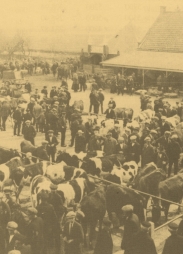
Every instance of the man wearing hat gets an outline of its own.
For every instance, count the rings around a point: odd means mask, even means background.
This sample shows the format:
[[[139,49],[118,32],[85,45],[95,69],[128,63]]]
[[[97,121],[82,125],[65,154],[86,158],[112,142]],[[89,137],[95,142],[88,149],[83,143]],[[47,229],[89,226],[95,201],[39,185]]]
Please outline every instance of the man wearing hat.
[[[32,116],[30,112],[30,109],[27,108],[26,111],[27,112],[23,114],[22,119],[23,122],[22,127],[22,135],[24,132],[24,128],[26,124],[25,123],[27,120],[32,121]]]
[[[130,143],[127,149],[127,161],[134,161],[138,164],[140,161],[141,148],[139,144],[138,142],[137,144],[137,137],[134,135],[130,137]]]
[[[67,213],[66,216],[67,221],[64,227],[63,235],[65,244],[65,254],[81,254],[82,252],[82,246],[84,238],[83,230],[81,225],[77,222],[75,221],[76,213],[72,211],[71,211]]]
[[[171,173],[172,166],[174,165],[174,174],[176,175],[178,171],[178,161],[180,156],[181,150],[181,148],[178,142],[177,141],[177,135],[173,134],[171,137],[171,141],[168,143],[167,148],[167,155],[169,160],[168,177],[170,177]]]
[[[34,127],[33,126],[32,124],[31,126],[31,121],[27,120],[25,123],[24,132],[23,130],[24,138],[24,139],[30,141],[34,146],[35,144],[34,139],[36,135],[36,132]]]
[[[54,96],[58,96],[57,89],[56,91],[56,86],[53,86],[50,92],[50,98],[53,98]]]
[[[116,107],[116,103],[113,98],[114,97],[111,97],[108,103],[108,105],[111,104],[113,106],[110,108],[115,109]]]
[[[100,88],[98,93],[99,97],[100,104],[101,110],[101,114],[103,114],[103,103],[105,99],[104,94],[101,92],[103,91],[102,88]]]
[[[98,236],[97,239],[96,246],[95,244],[94,254],[112,254],[113,252],[113,242],[111,234],[111,229],[112,223],[108,218],[104,218],[103,221],[103,227],[101,231],[100,231]]]
[[[155,152],[154,148],[151,144],[151,139],[150,137],[146,137],[144,140],[145,144],[144,142],[144,146],[142,152],[142,157],[141,166],[143,167],[147,164],[151,162],[155,162]]]
[[[30,222],[27,228],[27,234],[26,232],[27,239],[27,243],[30,244],[31,248],[31,254],[42,254],[44,242],[43,236],[44,232],[44,223],[42,218],[37,216],[38,212],[37,209],[33,208],[34,207],[29,207],[27,211],[28,219],[29,217]]]
[[[90,137],[88,145],[88,151],[93,152],[93,151],[102,150],[103,139],[100,135],[99,132],[99,128],[95,127],[93,130],[94,134]]]
[[[44,86],[42,90],[41,89],[41,93],[45,95],[46,99],[48,95],[47,86]]]
[[[179,227],[176,223],[172,222],[168,224],[168,229],[171,235],[166,239],[163,250],[162,254],[181,254],[183,250],[183,235],[180,235],[179,232]]]
[[[121,245],[121,249],[125,250],[124,251],[124,254],[133,254],[133,240],[136,233],[139,232],[140,228],[140,222],[138,216],[134,213],[133,212],[133,206],[131,205],[126,205],[122,207],[122,213],[125,219],[124,226],[124,231],[122,240]]]
[[[25,88],[28,92],[29,93],[31,93],[32,90],[30,82],[27,80],[26,79]]]
[[[88,117],[88,120],[85,124],[85,135],[86,143],[88,143],[93,133],[93,127],[92,118],[90,117]]]
[[[141,228],[134,236],[134,238],[132,242],[133,246],[133,251],[129,253],[136,254],[157,254],[157,253],[154,241],[153,240],[150,236],[150,232],[151,224],[147,221],[145,221],[141,223]]]
[[[84,92],[86,89],[86,78],[83,72],[78,76],[78,80],[80,85],[80,91],[81,93],[83,89]]]
[[[155,145],[158,146],[160,146],[161,145],[164,149],[166,153],[167,151],[168,144],[170,141],[171,132],[169,131],[165,131],[164,135],[159,138],[155,141]]]
[[[85,133],[81,130],[78,130],[78,131],[75,138],[75,152],[78,153],[82,152],[86,152],[86,140],[84,134]]]
[[[47,147],[47,151],[48,155],[52,160],[52,162],[56,162],[55,161],[56,147],[58,144],[57,138],[53,135],[54,133],[54,131],[53,130],[49,130],[48,133],[48,137],[47,135],[46,141],[48,141]]]
[[[165,131],[170,131],[170,126],[166,121],[166,117],[164,116],[161,117],[161,122],[160,126],[161,130],[161,135],[164,135]]]
[[[40,204],[37,206],[38,214],[43,220],[44,224],[44,231],[43,233],[45,246],[44,247],[44,252],[42,253],[49,253],[49,252],[55,241],[55,244],[56,250],[55,254],[59,254],[60,248],[60,226],[58,218],[52,205],[48,203],[49,197],[47,193],[41,193],[41,204]]]
[[[106,119],[115,119],[116,117],[114,110],[111,108],[113,107],[112,104],[108,104],[108,109],[103,113],[106,115]]]
[[[40,159],[45,161],[49,161],[49,156],[47,152],[47,149],[48,141],[45,140],[41,142],[42,145],[36,148],[36,157],[40,158]]]
[[[20,136],[20,132],[22,119],[22,113],[21,106],[18,105],[16,110],[15,110],[13,114],[14,128],[14,135]],[[17,133],[16,135],[16,131],[18,131]]]
[[[118,140],[118,136],[120,135],[120,125],[116,123],[115,125],[114,123],[114,128],[111,130],[109,131],[112,133],[112,137],[117,140]]]
[[[17,230],[18,226],[18,224],[17,223],[13,221],[9,221],[7,225],[6,240],[6,252],[10,252],[8,251],[14,250],[15,244],[16,238],[17,240],[17,235],[20,234]]]
[[[118,139],[118,142],[115,149],[115,152],[117,155],[118,160],[123,163],[124,161],[125,156],[126,158],[127,152],[127,145],[125,143],[124,138],[120,136]]]
[[[59,126],[59,127],[61,134],[61,145],[62,147],[66,147],[65,142],[65,135],[67,126],[66,113],[67,112],[63,111],[61,113],[61,117],[59,123],[58,122]]]
[[[110,132],[109,131],[106,135],[106,139],[104,141],[104,148],[103,150],[106,156],[107,154],[107,156],[110,155],[115,154],[116,150],[117,140],[112,137],[112,133]]]
[[[27,109],[31,110],[30,111],[30,113],[33,117],[33,108],[35,103],[35,99],[32,97],[31,96],[30,101],[27,105]]]

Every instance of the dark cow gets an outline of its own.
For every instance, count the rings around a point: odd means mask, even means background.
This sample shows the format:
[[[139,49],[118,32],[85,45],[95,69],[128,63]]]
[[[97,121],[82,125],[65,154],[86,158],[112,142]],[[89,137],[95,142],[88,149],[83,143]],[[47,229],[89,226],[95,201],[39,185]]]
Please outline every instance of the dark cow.
[[[159,187],[159,191],[161,198],[166,199],[173,202],[178,203],[179,203],[182,201],[183,195],[183,174],[181,171],[179,174],[167,179],[164,181],[160,182]],[[163,201],[161,201],[161,203],[164,209],[166,221],[168,218],[168,213],[170,205],[170,203]]]
[[[70,155],[69,153],[65,152],[59,151],[56,159],[56,163],[59,163],[63,161],[64,162],[69,166],[71,166],[79,168],[79,163],[80,161],[78,157],[76,156],[78,155],[73,154],[75,155]]]
[[[23,140],[20,145],[21,149],[21,152],[27,154],[25,153],[31,152],[33,157],[32,159],[34,163],[38,162],[38,158],[37,160],[38,157],[40,160],[49,160],[49,159],[48,155],[46,151],[41,148],[43,147],[37,147],[33,146],[31,142],[26,140]],[[37,158],[33,158],[36,157],[37,157]]]
[[[106,203],[107,211],[110,219],[111,218],[112,220],[112,214],[114,211],[121,222],[122,218],[122,213],[121,208],[126,205],[129,204],[133,205],[134,209],[134,213],[136,213],[141,221],[144,221],[145,218],[144,213],[144,199],[142,196],[132,189],[128,188],[124,186],[122,187],[110,184],[107,188],[106,195]]]
[[[159,196],[159,183],[164,180],[166,179],[166,174],[163,169],[158,169],[154,163],[149,163],[142,169],[139,172],[135,178],[133,184],[132,184],[134,189],[144,192],[151,195],[158,196]],[[149,198],[150,197],[146,195],[145,197],[146,201],[146,205],[147,203]],[[156,204],[158,203],[158,199],[153,199]]]
[[[132,120],[134,111],[133,110],[132,108],[127,109],[125,108],[116,108],[114,109],[116,117],[116,118],[121,119],[127,119]]]
[[[17,150],[15,149],[8,149],[0,148],[0,164],[6,163],[8,161],[15,157],[21,157],[21,156]]]
[[[106,202],[105,191],[104,187],[98,187],[98,188],[91,192],[91,193],[84,197],[80,204],[81,208],[81,210],[85,215],[84,222],[83,220],[83,225],[85,241],[85,246],[86,244],[86,237],[88,226],[90,229],[89,239],[90,247],[93,239],[94,239],[95,235],[95,228],[97,224],[98,220],[99,222],[99,230],[100,230],[102,226],[102,222],[106,212]]]

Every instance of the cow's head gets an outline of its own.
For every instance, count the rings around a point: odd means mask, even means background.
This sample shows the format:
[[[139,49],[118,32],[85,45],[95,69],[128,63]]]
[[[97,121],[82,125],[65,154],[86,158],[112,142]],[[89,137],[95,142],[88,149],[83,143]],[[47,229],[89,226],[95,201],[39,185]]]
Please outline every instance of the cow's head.
[[[138,165],[133,161],[129,161],[131,162],[127,162],[123,164],[123,182],[126,183],[132,182],[136,175],[137,175]]]

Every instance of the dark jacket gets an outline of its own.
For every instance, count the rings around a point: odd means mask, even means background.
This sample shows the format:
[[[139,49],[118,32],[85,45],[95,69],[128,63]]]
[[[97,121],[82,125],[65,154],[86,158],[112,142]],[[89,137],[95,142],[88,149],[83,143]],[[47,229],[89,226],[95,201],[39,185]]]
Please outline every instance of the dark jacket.
[[[70,239],[74,240],[69,244],[66,243],[65,246],[65,253],[68,254],[81,254],[82,252],[82,248],[81,244],[83,243],[84,236],[83,238],[83,230],[80,224],[76,222],[74,222],[70,233],[69,232],[69,222],[65,224],[64,230],[63,232],[63,236],[67,238],[67,240],[72,240]]]
[[[52,138],[52,142],[49,137],[46,138],[46,142],[47,140],[48,142],[47,150],[49,154],[52,150],[52,152],[56,152],[56,146],[58,145],[58,141],[56,137],[54,135]],[[55,146],[52,146],[53,145]]]
[[[24,127],[24,138],[27,140],[34,138],[36,136],[36,132],[33,126],[31,124],[29,127],[27,126]]]
[[[6,232],[6,253],[7,253],[12,250],[14,250],[16,240],[19,240],[20,238],[21,235],[23,239],[23,236],[18,232],[15,233],[10,242],[9,240],[10,236],[8,230]]]
[[[154,147],[151,145],[150,145],[146,147],[145,145],[142,151],[142,167],[143,167],[147,164],[151,162],[155,162],[155,154]]]
[[[113,109],[117,108],[116,107],[116,102],[114,101],[110,101],[109,100],[108,105],[111,104],[113,105],[112,108]]]
[[[169,124],[165,122],[162,126],[162,123],[160,128],[161,130],[161,135],[164,135],[165,131],[170,131],[170,125]]]
[[[138,164],[140,160],[140,156],[141,150],[140,145],[137,143],[135,143],[132,147],[132,145],[131,143],[128,147],[127,156],[128,154],[128,161],[134,161]]]
[[[10,104],[6,102],[4,103],[3,104],[1,108],[1,116],[4,117],[8,117],[10,115],[11,109]]]
[[[21,122],[22,120],[22,114],[20,110],[16,109],[13,114],[13,119],[18,122]]]
[[[30,244],[35,250],[41,248],[39,249],[43,248],[43,241],[44,225],[43,221],[41,217],[36,217],[30,222],[27,228],[27,235],[26,233],[27,239],[27,244]]]
[[[50,98],[53,98],[54,96],[58,96],[58,95],[57,91],[52,89],[50,92]]]
[[[47,153],[46,148],[45,150],[43,146],[39,146],[41,147],[37,147],[36,150],[36,157],[37,157],[43,160],[49,161],[49,157]]]
[[[103,102],[105,98],[103,94],[104,93],[99,93],[98,96],[99,94],[99,100],[101,104]]]
[[[76,135],[75,140],[75,151],[76,153],[85,152],[86,150],[86,140],[84,136],[82,136]]]
[[[116,115],[115,117],[115,113],[113,109],[108,109],[103,113],[106,114],[106,118],[109,119],[115,119]]]
[[[140,231],[140,223],[137,215],[136,214],[132,214],[132,216],[126,219],[124,225],[124,232],[122,241],[121,246],[122,249],[125,250],[129,251],[133,249],[133,239],[135,234],[139,231]]]
[[[120,145],[121,144],[117,144],[115,149],[115,153],[118,154],[123,153],[125,156],[127,152],[127,145],[125,144],[123,144],[122,149]]]
[[[162,254],[182,254],[183,250],[183,239],[176,235],[172,235],[170,236],[166,239]]]
[[[170,159],[179,159],[179,154],[180,156],[181,150],[180,145],[175,141],[171,141],[168,143],[167,150],[167,155],[170,161]]]
[[[153,240],[147,233],[141,230],[136,234],[135,235],[133,241],[133,245],[134,249],[132,253],[133,254],[157,254],[156,248]]]
[[[111,235],[110,231],[109,233],[105,228],[103,229],[99,232],[99,233],[95,247],[94,254],[112,254],[113,252],[113,243]]]

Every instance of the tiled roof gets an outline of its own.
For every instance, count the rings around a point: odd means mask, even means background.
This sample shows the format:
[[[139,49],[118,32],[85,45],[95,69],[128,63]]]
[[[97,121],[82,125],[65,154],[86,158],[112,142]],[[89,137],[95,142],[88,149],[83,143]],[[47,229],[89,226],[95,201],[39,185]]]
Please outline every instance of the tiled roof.
[[[159,16],[142,41],[139,47],[140,50],[164,51],[175,52],[183,52],[183,12],[177,11],[175,12],[165,12],[159,15]]]

